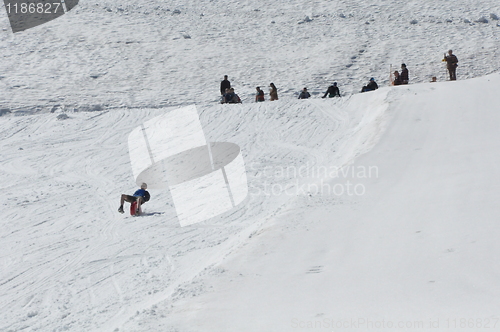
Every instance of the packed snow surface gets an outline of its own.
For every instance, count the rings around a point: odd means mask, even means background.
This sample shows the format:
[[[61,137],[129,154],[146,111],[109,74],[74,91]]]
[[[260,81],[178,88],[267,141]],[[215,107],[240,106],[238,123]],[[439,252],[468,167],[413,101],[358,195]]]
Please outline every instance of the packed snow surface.
[[[133,2],[83,1],[69,13],[49,23],[14,35],[10,30],[6,14],[0,18],[0,50],[0,186],[2,193],[0,228],[0,331],[302,331],[423,330],[442,331],[499,329],[499,201],[500,98],[498,1],[420,2],[370,1],[263,1],[259,2],[211,1]],[[130,132],[145,121],[195,103],[207,141],[236,143],[241,149],[247,171],[249,194],[245,201],[224,214],[187,227],[180,227],[169,191],[153,190],[140,218],[117,213],[120,194],[136,190],[126,141]],[[238,105],[218,105],[219,82],[226,73],[244,102]],[[450,47],[459,58],[458,81],[447,82],[442,56]],[[397,70],[403,61],[409,66],[411,85],[388,87],[389,69]],[[269,82],[277,84],[280,101],[253,103],[255,87],[261,85],[267,94]],[[330,83],[337,81],[344,97],[332,99],[320,98]],[[382,86],[375,92],[357,93],[371,76]],[[297,101],[297,94],[306,85],[313,98]],[[439,82],[428,83],[433,75]]]

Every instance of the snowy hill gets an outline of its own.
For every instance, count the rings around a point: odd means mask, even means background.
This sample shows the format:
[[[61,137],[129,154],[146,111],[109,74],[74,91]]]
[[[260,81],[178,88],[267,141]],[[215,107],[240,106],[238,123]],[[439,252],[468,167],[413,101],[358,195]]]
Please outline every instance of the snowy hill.
[[[499,295],[494,276],[499,272],[493,260],[499,249],[497,242],[498,184],[496,171],[498,136],[496,128],[498,98],[494,91],[500,80],[498,74],[472,80],[422,84],[383,89],[342,99],[211,106],[200,109],[200,117],[209,140],[240,143],[247,165],[251,195],[242,205],[226,214],[189,227],[179,228],[172,204],[164,192],[152,192],[154,199],[146,205],[144,218],[123,217],[116,212],[120,193],[134,188],[124,136],[144,120],[169,110],[123,110],[72,113],[70,119],[58,120],[54,113],[2,118],[2,186],[5,197],[2,233],[2,329],[15,331],[26,327],[31,330],[166,331],[294,330],[292,324],[324,318],[366,317],[371,319],[424,320],[470,314],[482,319],[495,319],[493,300]],[[265,192],[268,185],[301,190]],[[324,176],[321,170],[342,168],[334,176]],[[293,171],[303,166],[308,170],[294,177]],[[469,93],[469,99],[455,98]]]
[[[498,329],[497,297],[498,216],[498,104],[499,68],[498,23],[490,14],[500,14],[500,4],[489,1],[458,1],[451,10],[447,3],[349,1],[341,3],[318,1],[311,3],[288,1],[249,3],[231,1],[115,3],[82,1],[73,11],[49,23],[13,36],[6,17],[1,17],[0,108],[0,184],[4,198],[0,234],[0,331],[289,331],[318,329],[332,330],[339,320],[347,331],[365,330],[383,321],[419,330],[460,330],[462,320]],[[208,141],[238,143],[245,161],[250,194],[242,204],[222,215],[188,227],[180,227],[169,192],[151,189],[152,200],[144,206],[144,216],[136,218],[117,213],[120,194],[135,190],[127,144],[128,134],[143,122],[195,103]],[[217,105],[219,81],[227,73],[245,103],[241,105]],[[410,86],[388,87],[388,69],[404,62],[410,67]],[[459,57],[458,81],[446,83],[442,53],[451,47]],[[272,81],[279,87],[280,101],[251,104],[256,85],[266,87]],[[338,81],[344,98],[326,100],[318,98],[332,80]],[[373,75],[382,87],[374,92],[358,94],[359,89]],[[296,93],[306,85],[314,98],[297,101]],[[439,83],[427,83],[431,76],[437,76]],[[484,16],[488,23],[474,22]]]

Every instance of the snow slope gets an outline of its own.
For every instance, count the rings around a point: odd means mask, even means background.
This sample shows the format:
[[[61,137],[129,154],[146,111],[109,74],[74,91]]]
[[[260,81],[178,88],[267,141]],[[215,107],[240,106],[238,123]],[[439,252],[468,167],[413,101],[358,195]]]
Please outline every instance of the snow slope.
[[[144,218],[123,217],[116,212],[119,193],[133,189],[125,137],[136,125],[169,109],[71,113],[69,119],[59,121],[54,113],[2,118],[2,179],[4,216],[1,233],[2,253],[1,300],[2,330],[143,331],[165,331],[296,330],[295,324],[321,319],[423,320],[468,317],[480,319],[495,319],[496,277],[499,271],[493,260],[498,251],[496,223],[498,191],[496,109],[498,98],[494,91],[500,79],[498,74],[472,80],[395,87],[335,100],[314,100],[200,107],[200,118],[208,139],[241,144],[247,166],[251,196],[234,211],[199,224],[180,229],[167,193],[152,192],[154,199],[146,205]],[[357,194],[320,192],[311,184],[346,186],[347,181],[365,188]],[[344,166],[335,179],[325,177],[320,168],[334,166]],[[299,186],[310,190],[265,192],[268,184],[290,189]],[[468,93],[475,97],[468,99],[455,98]],[[376,166],[372,174],[358,172]],[[303,165],[302,173],[292,173]]]
[[[390,65],[399,68],[402,62],[407,63],[412,82],[425,82],[435,75],[440,82],[447,77],[441,60],[443,53],[452,48],[460,61],[457,73],[459,79],[481,76],[496,71],[500,64],[499,43],[500,21],[491,19],[490,14],[500,15],[500,3],[490,0],[456,0],[451,7],[448,1],[352,0],[339,2],[319,0],[309,2],[281,0],[250,2],[226,0],[174,1],[147,0],[143,1],[82,1],[71,12],[47,24],[13,35],[8,26],[7,16],[0,10],[0,47],[2,58],[0,65],[0,106],[15,111],[51,110],[56,104],[65,109],[87,109],[99,106],[103,108],[176,106],[216,100],[220,81],[226,73],[244,101],[251,101],[257,85],[268,87],[270,82],[275,82],[281,97],[292,97],[306,85],[312,93],[323,93],[332,81],[337,81],[342,92],[348,94],[358,91],[373,76],[383,85],[388,84]],[[489,23],[475,23],[483,16],[488,19]],[[306,15],[313,21],[303,22]]]
[[[53,113],[2,117],[0,130],[2,137],[2,188],[6,198],[2,204],[5,210],[2,231],[2,300],[2,328],[15,329],[26,327],[44,329],[65,326],[72,330],[107,330],[123,324],[137,312],[170,297],[178,286],[193,279],[198,273],[218,262],[275,216],[288,209],[297,198],[268,193],[267,185],[276,184],[283,188],[295,185],[293,174],[276,177],[273,169],[286,164],[295,167],[346,164],[373,144],[382,131],[386,99],[388,90],[336,100],[279,101],[274,103],[206,106],[198,109],[208,141],[228,141],[240,145],[247,166],[250,194],[245,203],[223,215],[190,227],[180,228],[169,193],[151,190],[153,198],[144,208],[146,215],[141,218],[124,217],[116,212],[121,192],[130,192],[135,187],[128,157],[127,137],[129,132],[144,121],[170,110],[166,109],[121,110],[90,112],[69,112],[69,119],[61,120]],[[381,106],[375,112],[368,105],[376,103]]]

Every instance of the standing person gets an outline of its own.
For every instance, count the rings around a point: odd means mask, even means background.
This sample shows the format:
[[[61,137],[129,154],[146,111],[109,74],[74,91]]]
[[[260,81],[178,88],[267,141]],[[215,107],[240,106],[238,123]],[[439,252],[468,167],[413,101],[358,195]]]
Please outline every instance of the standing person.
[[[322,98],[326,98],[327,94],[329,98],[335,97],[336,96],[340,97],[340,92],[338,87],[337,86],[337,82],[334,82],[331,86],[330,85]]]
[[[271,101],[278,100],[278,95],[276,85],[275,87],[274,83],[270,83],[270,87],[271,87],[269,95],[270,95],[270,99]]]
[[[401,84],[408,84],[409,82],[409,72],[406,66],[407,65],[403,63],[401,66],[401,72],[399,75],[401,82]]]
[[[231,84],[229,80],[227,75],[225,75],[223,81],[221,81],[220,88],[221,95],[224,95],[227,89],[231,88]]]
[[[118,211],[118,212],[123,213],[124,213],[123,206],[125,201],[130,203],[137,202],[137,210],[140,211],[139,209],[141,205],[150,200],[150,195],[148,191],[145,189],[147,189],[147,185],[146,183],[142,183],[140,189],[136,190],[136,191],[132,196],[130,195],[123,194],[121,195],[120,204]]]
[[[300,94],[299,95],[298,99],[307,99],[311,97],[310,93],[306,90],[308,89],[304,87]]]
[[[364,85],[361,91],[362,92],[372,91],[378,89],[378,84],[376,83],[374,78],[372,77],[369,81],[369,82],[365,87]]]
[[[450,79],[451,80],[456,80],[456,68],[458,65],[458,59],[453,53],[451,49],[448,51],[448,55],[444,54],[444,59],[442,60],[447,62],[447,69],[449,73]]]
[[[261,87],[256,87],[257,92],[256,95],[255,101],[257,102],[261,102],[265,101],[264,92],[264,91],[259,88]]]

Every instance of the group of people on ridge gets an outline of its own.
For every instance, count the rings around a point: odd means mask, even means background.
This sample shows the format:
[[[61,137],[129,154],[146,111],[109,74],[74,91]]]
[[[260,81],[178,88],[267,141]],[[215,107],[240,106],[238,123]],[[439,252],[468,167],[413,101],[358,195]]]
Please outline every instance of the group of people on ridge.
[[[241,100],[232,87],[227,75],[225,75],[223,81],[221,81],[220,89],[221,95],[221,103],[241,103]],[[340,91],[337,85],[337,82],[334,82],[327,90],[322,98],[326,98],[327,96],[330,98],[337,96],[340,97]],[[265,101],[265,94],[263,90],[262,90],[260,86],[256,87],[255,102],[261,102]],[[270,92],[269,90],[270,101],[278,100],[278,94],[277,89],[274,83],[270,83]],[[311,94],[307,90],[307,88],[303,88],[298,97],[298,99],[307,99],[311,97]]]
[[[229,80],[226,74],[223,81],[221,81],[220,89],[221,95],[221,103],[242,103],[240,98],[234,91]],[[327,90],[322,98],[326,98],[328,96],[329,98],[341,96],[340,91],[337,85],[337,82],[334,82]],[[260,86],[256,87],[255,102],[261,102],[265,101],[265,94],[263,90],[262,90]],[[375,78],[371,78],[369,83],[365,86],[363,88],[361,92],[370,91],[378,89],[378,86],[374,79]],[[277,89],[274,83],[270,83],[270,90],[269,95],[271,101],[278,100],[278,96]],[[311,97],[311,95],[305,86],[299,94],[298,99],[307,99]],[[408,75],[408,71],[406,68],[406,78]]]
[[[221,103],[242,103],[240,98],[234,91],[234,87],[233,89],[227,75],[225,75],[223,81],[221,81],[220,89],[221,95]],[[259,85],[256,89],[255,102],[261,102],[265,101],[265,95],[263,90],[262,90]],[[270,91],[269,93],[271,101],[278,100],[278,96],[277,89],[274,83],[270,83]]]
[[[226,76],[225,74],[224,79],[221,83],[220,92],[221,90],[221,103],[241,103],[241,100],[239,96],[235,93],[234,88],[232,88],[229,80],[227,74]]]
[[[221,95],[221,103],[241,103],[241,99],[235,94],[227,75],[225,75],[220,87]],[[391,76],[391,85],[404,85],[409,83],[409,70],[404,62],[401,66],[401,72],[394,71]],[[450,80],[456,80],[456,69],[458,65],[458,59],[449,49],[448,54],[445,54],[443,59],[447,64],[447,69],[450,76]],[[341,95],[336,81],[330,86],[329,86],[322,98],[340,97]],[[374,78],[370,78],[368,84],[362,87],[361,92],[373,91],[379,88]],[[278,100],[278,96],[277,89],[274,83],[270,83],[270,90],[269,95],[271,101]],[[265,96],[264,92],[260,87],[256,87],[255,102],[261,102],[265,101]],[[299,94],[298,99],[307,99],[311,97],[311,95],[305,87]],[[434,76],[432,82],[437,81]]]

